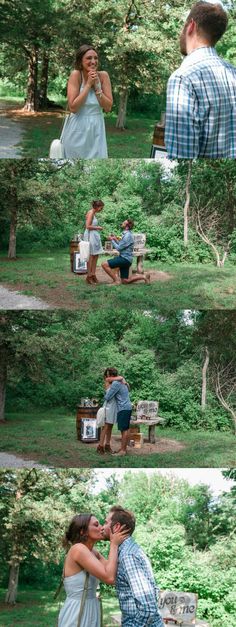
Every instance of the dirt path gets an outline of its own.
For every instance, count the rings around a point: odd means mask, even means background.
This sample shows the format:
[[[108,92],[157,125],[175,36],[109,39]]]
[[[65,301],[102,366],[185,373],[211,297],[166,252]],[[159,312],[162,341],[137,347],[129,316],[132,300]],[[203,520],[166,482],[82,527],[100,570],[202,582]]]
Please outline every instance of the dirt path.
[[[59,282],[53,273],[49,273],[38,272],[38,276],[46,281],[41,285],[36,286],[33,282],[24,283],[24,271],[15,275],[20,280],[14,283],[15,293],[19,294],[22,291],[26,291],[37,292],[35,299],[36,302],[42,298],[43,303],[45,298],[49,308],[63,308],[66,306],[67,310],[89,309],[89,300],[86,299],[78,301],[76,297],[76,291],[72,292],[71,287],[78,285],[78,292],[81,283],[85,284],[85,275],[72,275],[69,271],[65,276],[65,280]],[[111,280],[99,266],[97,273],[99,284],[94,286],[87,285],[86,287],[88,294],[93,290],[99,291],[99,287],[111,284]],[[167,272],[152,270],[150,271],[151,285],[157,282],[165,282],[173,279],[172,275]],[[137,283],[129,286],[122,286],[122,289],[136,289]],[[58,283],[51,289],[50,284],[51,278]],[[11,286],[10,282],[6,282],[6,291],[10,292]],[[2,301],[1,290],[1,283],[0,286],[0,310]],[[46,308],[41,306],[30,307],[31,308]],[[152,289],[147,286],[147,290]],[[115,294],[116,287],[113,288]],[[11,308],[19,308],[14,306]],[[6,304],[5,308],[9,307]],[[19,306],[20,310],[23,307]]]
[[[33,460],[25,460],[22,458],[18,456],[12,454],[6,453],[0,453],[0,467],[3,468],[34,468],[32,467],[39,468],[44,468],[46,467],[42,465],[37,463]]]
[[[21,309],[34,309],[39,310],[46,309],[50,309],[50,305],[41,299],[29,296],[26,296],[16,291],[12,291],[0,285],[0,310],[12,309],[16,310]]]
[[[6,102],[0,100],[0,158],[4,159],[13,158],[22,158],[21,149],[19,145],[22,139],[24,132],[24,127],[21,120],[16,117],[9,117],[7,114],[7,110],[11,108],[13,104],[6,104]]]

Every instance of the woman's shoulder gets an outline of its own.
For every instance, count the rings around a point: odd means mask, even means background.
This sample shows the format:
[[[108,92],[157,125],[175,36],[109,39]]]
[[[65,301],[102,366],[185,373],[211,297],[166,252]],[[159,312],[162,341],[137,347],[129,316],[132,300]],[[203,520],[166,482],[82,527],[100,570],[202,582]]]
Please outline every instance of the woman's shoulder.
[[[102,70],[98,72],[98,73],[100,77],[100,78],[104,78],[109,77],[109,75],[107,71],[102,71]]]
[[[83,543],[79,542],[74,544],[73,545],[70,549],[68,553],[69,555],[69,552],[72,558],[73,556],[74,555],[82,552],[89,551],[88,547],[86,547]]]
[[[79,84],[81,83],[81,71],[76,69],[74,69],[73,71],[72,69],[71,75],[70,73],[69,80],[70,80],[74,82],[76,81],[80,83]]]

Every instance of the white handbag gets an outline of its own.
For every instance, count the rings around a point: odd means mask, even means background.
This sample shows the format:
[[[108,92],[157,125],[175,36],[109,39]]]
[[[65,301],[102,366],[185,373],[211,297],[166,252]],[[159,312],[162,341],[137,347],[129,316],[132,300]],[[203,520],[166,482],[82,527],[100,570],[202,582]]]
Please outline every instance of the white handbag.
[[[86,262],[89,260],[90,254],[90,242],[88,241],[83,240],[81,241],[80,241],[79,245],[80,261],[82,262]]]
[[[52,159],[63,159],[64,157],[63,145],[60,139],[54,139],[51,143],[49,153],[49,158]]]
[[[98,428],[103,427],[105,423],[106,415],[106,407],[104,404],[98,411],[96,417],[96,424]]]
[[[49,152],[49,158],[52,159],[64,159],[65,157],[64,153],[63,138],[64,134],[68,121],[70,117],[70,114],[67,114],[64,120],[62,129],[60,139],[55,139],[51,142]]]

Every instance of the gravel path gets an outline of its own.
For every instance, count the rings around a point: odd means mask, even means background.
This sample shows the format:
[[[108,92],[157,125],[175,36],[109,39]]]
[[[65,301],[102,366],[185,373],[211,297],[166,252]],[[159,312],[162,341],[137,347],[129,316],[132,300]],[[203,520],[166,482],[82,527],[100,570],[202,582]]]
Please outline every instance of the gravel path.
[[[12,309],[16,310],[21,309],[34,309],[39,310],[46,309],[50,309],[50,305],[49,305],[44,301],[40,299],[33,297],[26,296],[16,291],[12,291],[0,285],[0,310],[7,309]]]
[[[5,468],[34,468],[32,467],[39,468],[46,468],[46,467],[42,465],[37,463],[33,460],[24,460],[23,458],[15,456],[16,455],[5,453],[0,453],[0,467]]]
[[[6,115],[5,111],[2,111],[3,107],[4,109],[9,108],[4,102],[0,102],[0,158],[4,159],[13,158],[22,158],[21,149],[18,145],[21,141],[24,133],[24,129],[20,120],[16,121]]]

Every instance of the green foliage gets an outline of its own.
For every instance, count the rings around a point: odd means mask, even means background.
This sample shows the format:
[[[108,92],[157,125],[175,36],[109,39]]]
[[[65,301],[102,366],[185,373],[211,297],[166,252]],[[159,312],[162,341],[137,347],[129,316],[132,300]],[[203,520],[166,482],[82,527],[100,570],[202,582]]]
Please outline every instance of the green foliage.
[[[142,399],[159,400],[159,415],[165,418],[168,426],[186,431],[194,429],[203,429],[227,431],[231,428],[230,417],[227,411],[220,405],[215,393],[215,369],[217,364],[235,363],[235,312],[218,312],[216,317],[209,311],[186,316],[186,312],[177,312],[163,317],[146,312],[142,314],[120,309],[100,309],[80,314],[65,311],[39,312],[9,312],[1,317],[0,334],[0,346],[8,367],[7,408],[17,410],[36,406],[41,408],[66,407],[73,411],[82,397],[96,397],[102,402],[104,392],[103,385],[103,374],[106,367],[116,367],[126,378],[130,385],[131,398],[134,403]],[[201,409],[201,398],[203,351],[206,344],[210,352],[210,361],[207,385],[206,409]],[[225,349],[225,333],[230,342]],[[234,405],[233,395],[230,402]]]
[[[27,594],[34,606],[34,612],[41,616],[38,604],[38,589],[44,591],[41,602],[44,610],[50,597],[50,618],[53,611],[51,596],[60,577],[63,560],[61,549],[61,536],[74,511],[92,511],[102,523],[111,505],[118,503],[133,511],[136,517],[135,539],[140,544],[151,561],[157,584],[163,589],[194,592],[198,595],[198,617],[207,620],[212,627],[233,627],[236,607],[235,576],[234,562],[236,555],[234,500],[233,491],[213,497],[207,486],[201,485],[190,486],[186,481],[164,476],[158,472],[148,473],[127,471],[120,480],[111,475],[104,488],[93,492],[90,472],[70,469],[54,471],[2,470],[0,474],[0,484],[2,528],[5,542],[3,548],[5,559],[0,575],[1,581],[7,585],[7,556],[12,556],[12,536],[17,540],[17,559],[21,553],[23,558],[20,577],[20,603],[17,609],[19,614],[24,596],[22,588],[30,583],[31,589]],[[115,593],[107,586],[102,586],[104,600],[109,596],[113,610],[116,605]],[[231,525],[225,528],[219,527],[219,511],[221,518],[226,520],[231,513]],[[100,543],[99,550],[107,557],[109,544]],[[37,623],[26,611],[24,619],[26,625]],[[41,621],[38,617],[38,624],[48,625],[43,616]],[[8,614],[14,611],[8,608]]]
[[[99,218],[103,228],[102,235],[103,243],[111,231],[119,234],[122,221],[128,217],[134,220],[134,231],[146,233],[150,259],[168,263],[180,262],[191,263],[209,263],[213,261],[212,249],[205,244],[196,232],[196,210],[200,207],[205,220],[210,220],[211,216],[217,214],[219,218],[212,232],[213,240],[221,250],[224,244],[231,238],[232,262],[235,255],[235,213],[236,191],[234,182],[235,176],[235,163],[220,162],[216,165],[212,161],[207,168],[204,162],[193,164],[191,187],[191,212],[189,222],[189,243],[185,248],[183,241],[183,208],[185,200],[186,165],[181,163],[169,172],[160,163],[118,159],[118,160],[79,162],[73,166],[68,164],[58,169],[48,163],[23,160],[22,164],[14,161],[9,165],[7,161],[3,163],[1,174],[3,212],[0,217],[1,231],[1,242],[5,249],[8,242],[10,224],[15,210],[17,214],[17,249],[19,253],[36,250],[56,250],[68,247],[73,234],[83,232],[85,227],[85,216],[93,200],[100,198],[105,202],[105,207]]]

